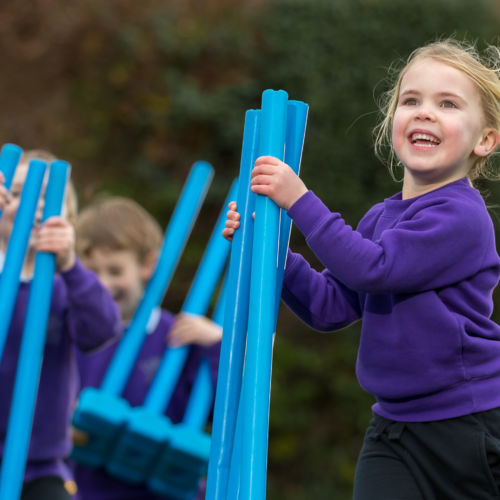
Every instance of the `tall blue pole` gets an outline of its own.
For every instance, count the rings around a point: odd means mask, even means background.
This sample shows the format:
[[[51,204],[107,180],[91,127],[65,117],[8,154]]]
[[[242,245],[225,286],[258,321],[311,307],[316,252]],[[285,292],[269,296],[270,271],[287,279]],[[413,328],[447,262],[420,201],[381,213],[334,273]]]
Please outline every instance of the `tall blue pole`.
[[[266,492],[269,406],[273,337],[276,325],[276,290],[279,222],[279,207],[268,197],[258,195],[256,201],[254,238],[252,256],[252,267],[249,308],[253,313],[249,315],[246,357],[244,373],[243,413],[240,499],[245,500],[264,500]],[[262,96],[262,110],[259,155],[269,155],[284,160],[288,94],[284,91],[265,90]]]
[[[303,148],[306,127],[308,110],[308,105],[302,101],[288,100],[287,115],[285,161],[294,171],[297,174],[299,174]],[[280,209],[280,230],[278,247],[278,265],[276,287],[276,317],[277,319],[279,307],[284,275],[285,264],[289,243],[291,228],[291,220],[285,209]]]
[[[210,302],[226,263],[230,248],[230,244],[221,235],[225,222],[226,209],[223,207],[211,236],[181,310],[185,313],[204,315],[209,307]],[[154,413],[162,414],[166,409],[189,351],[189,346],[184,346],[173,349],[168,349],[164,354],[144,401],[143,406]],[[224,206],[235,197],[237,183],[233,182]]]
[[[10,410],[0,478],[0,500],[17,500],[21,493],[35,406],[50,307],[55,266],[55,257],[52,253],[38,252],[35,258],[34,277],[31,285],[17,366],[13,397]],[[41,224],[50,217],[60,214],[70,165],[63,161],[56,161],[51,164]]]
[[[31,232],[46,168],[46,163],[39,160],[31,160],[29,166],[13,228],[9,240],[4,262],[4,266],[0,278],[0,361],[3,354],[6,340],[19,287],[19,282]]]
[[[207,191],[213,175],[213,168],[207,162],[196,162],[193,166],[168,225],[154,274],[148,284],[142,299],[123,338],[120,342],[111,362],[101,386],[101,390],[108,394],[117,395],[121,394],[126,384],[144,339],[145,326],[153,309],[159,305],[170,282]]]
[[[14,144],[4,144],[0,152],[0,170],[3,174],[5,179],[4,186],[9,190],[11,186],[15,171],[15,169],[19,161],[20,157],[22,153],[22,149],[18,146]],[[0,219],[2,215],[2,210],[0,210]]]
[[[253,236],[253,225],[252,214],[256,198],[250,191],[250,174],[258,154],[261,110],[247,110],[245,117],[237,200],[238,210],[241,215],[239,230],[235,232],[232,244],[227,280],[227,287],[231,292],[226,295],[226,309],[224,320],[212,432],[211,450],[208,473],[206,500],[225,500],[232,456],[238,406],[240,397],[247,329],[250,282],[251,252]]]

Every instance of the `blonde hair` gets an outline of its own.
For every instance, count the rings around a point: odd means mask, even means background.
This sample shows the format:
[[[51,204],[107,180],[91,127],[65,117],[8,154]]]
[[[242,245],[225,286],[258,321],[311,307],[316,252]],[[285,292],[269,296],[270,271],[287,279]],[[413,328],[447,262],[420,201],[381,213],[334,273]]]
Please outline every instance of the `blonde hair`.
[[[375,140],[375,152],[379,158],[386,159],[394,177],[395,153],[392,146],[391,136],[393,120],[399,97],[401,83],[410,66],[415,62],[427,58],[431,58],[453,67],[466,74],[475,84],[480,94],[486,127],[490,127],[500,132],[500,48],[495,46],[489,46],[483,55],[480,55],[473,44],[459,41],[449,38],[428,44],[413,51],[408,58],[403,68],[398,72],[394,86],[384,94],[380,107],[383,117],[381,121],[374,130]],[[481,177],[489,179],[498,179],[500,175],[494,172],[488,161],[488,157],[477,157],[469,174],[469,178],[473,180]]]
[[[78,209],[78,198],[73,184],[70,178],[69,178],[67,183],[64,203],[65,211],[64,215],[66,218],[72,225],[76,224]],[[31,160],[36,159],[46,162],[48,164],[58,159],[54,154],[42,149],[32,149],[23,151],[19,163],[22,164],[28,165]]]
[[[140,263],[144,263],[150,254],[158,252],[162,243],[163,235],[160,225],[148,212],[137,203],[129,198],[119,197],[111,197],[94,202],[83,209],[77,221],[76,230],[76,249],[78,254],[84,258],[89,256],[94,248],[104,248],[110,250],[131,250],[137,257]]]

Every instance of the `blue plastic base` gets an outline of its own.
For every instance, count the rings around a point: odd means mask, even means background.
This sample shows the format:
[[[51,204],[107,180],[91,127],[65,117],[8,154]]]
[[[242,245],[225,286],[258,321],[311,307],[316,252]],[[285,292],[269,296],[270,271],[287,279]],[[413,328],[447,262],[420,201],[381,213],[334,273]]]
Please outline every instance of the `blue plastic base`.
[[[172,424],[166,416],[154,414],[142,407],[136,407],[130,412],[129,419],[118,438],[112,454],[107,463],[107,471],[112,475],[130,483],[140,483],[146,480],[159,456],[164,449],[172,433]]]
[[[150,490],[156,494],[165,496],[172,500],[192,500],[197,496],[200,477],[193,477],[190,485],[178,486],[167,482],[160,478],[153,478],[147,483]]]
[[[98,467],[103,466],[112,452],[116,439],[127,420],[130,411],[130,407],[127,401],[104,393],[98,389],[89,387],[84,389],[80,394],[78,404],[74,413],[72,426],[88,435],[88,441],[83,445],[74,445],[71,455],[71,459],[90,467]]]
[[[175,498],[185,498],[180,495],[181,490],[187,494],[197,487],[200,478],[206,474],[210,452],[210,436],[194,429],[179,424],[174,427],[169,444],[160,456],[147,482],[150,489],[156,493],[173,496],[172,489],[177,491]]]

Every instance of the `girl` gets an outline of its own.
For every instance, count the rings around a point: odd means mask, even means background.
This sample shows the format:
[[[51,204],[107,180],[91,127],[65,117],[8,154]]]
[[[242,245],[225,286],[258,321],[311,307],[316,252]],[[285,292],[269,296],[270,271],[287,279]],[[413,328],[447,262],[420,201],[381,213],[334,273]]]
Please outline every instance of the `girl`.
[[[377,150],[389,142],[404,170],[402,191],[371,208],[353,231],[337,213],[332,213],[284,163],[273,157],[259,157],[252,172],[251,191],[271,198],[290,215],[324,266],[323,272],[314,272],[302,256],[289,252],[282,296],[285,303],[303,320],[317,330],[328,331],[340,329],[362,318],[363,322],[356,370],[361,386],[376,397],[371,420],[358,461],[354,489],[354,500],[490,499],[500,497],[500,327],[490,319],[493,307],[492,293],[500,277],[500,259],[496,251],[493,225],[483,200],[470,181],[487,174],[486,159],[493,153],[500,141],[500,108],[499,49],[491,50],[496,59],[491,66],[483,63],[473,48],[449,39],[427,45],[412,53],[388,96],[384,119],[378,129]],[[229,240],[239,224],[234,201],[230,206],[224,234]]]
[[[76,257],[74,246],[74,229],[70,222],[76,209],[76,201],[73,190],[69,187],[63,216],[50,218],[39,228],[43,202],[42,194],[22,271],[22,279],[0,367],[0,449],[3,449],[23,328],[23,324],[34,265],[35,251],[51,252],[55,254],[58,273],[55,277],[43,360],[23,486],[22,500],[68,500],[75,484],[68,481],[71,476],[65,461],[72,447],[69,423],[77,389],[78,377],[73,345],[86,352],[103,344],[119,332],[119,314],[111,296],[99,282],[95,274],[85,269]],[[44,151],[29,151],[24,153],[16,170],[10,194],[0,185],[0,208],[4,210],[0,222],[0,254],[5,251],[18,208],[20,195],[27,175],[29,161],[34,158],[50,162],[56,158]]]

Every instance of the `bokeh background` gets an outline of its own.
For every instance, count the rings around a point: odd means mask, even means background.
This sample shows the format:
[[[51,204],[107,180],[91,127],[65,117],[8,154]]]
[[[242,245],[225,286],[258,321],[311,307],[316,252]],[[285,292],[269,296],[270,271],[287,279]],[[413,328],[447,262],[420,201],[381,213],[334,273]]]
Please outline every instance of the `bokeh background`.
[[[45,148],[71,163],[81,207],[101,194],[129,195],[149,209],[165,228],[192,162],[202,159],[212,163],[216,172],[208,197],[165,300],[165,307],[178,312],[232,179],[238,174],[245,110],[260,107],[261,92],[268,88],[285,89],[291,98],[306,101],[310,108],[302,165],[302,179],[334,210],[340,211],[353,226],[370,206],[400,189],[372,152],[372,130],[378,119],[377,100],[389,84],[390,69],[421,44],[446,36],[477,41],[479,47],[500,40],[500,4],[499,0],[301,0],[134,0],[106,1],[26,0],[14,2],[0,1],[0,143],[13,142],[25,148]],[[369,417],[372,398],[360,389],[353,374],[360,325],[336,334],[319,334],[308,329],[282,307],[275,340],[270,422],[268,492],[269,500],[349,500],[356,458]],[[481,183],[496,225],[499,229],[500,191],[497,183]],[[292,231],[291,247],[309,256],[314,266],[319,266],[296,230]]]

